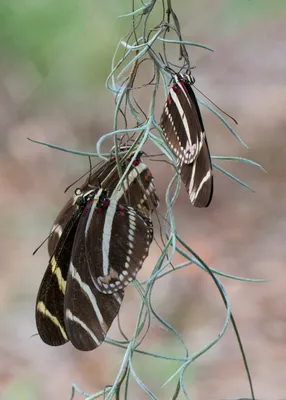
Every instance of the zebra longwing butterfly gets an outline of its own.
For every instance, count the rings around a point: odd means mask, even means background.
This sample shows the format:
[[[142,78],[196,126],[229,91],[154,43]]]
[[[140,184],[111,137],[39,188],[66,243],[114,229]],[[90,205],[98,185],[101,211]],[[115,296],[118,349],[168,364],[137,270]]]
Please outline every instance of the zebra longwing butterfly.
[[[43,341],[48,344],[57,346],[71,340],[74,346],[81,350],[90,350],[98,346],[103,340],[113,320],[118,313],[124,294],[123,287],[133,279],[148,254],[149,246],[152,240],[152,223],[148,216],[130,206],[136,206],[150,214],[158,205],[158,200],[150,171],[138,158],[123,182],[122,188],[113,193],[115,186],[112,186],[119,179],[116,168],[108,177],[106,184],[107,190],[95,188],[91,189],[87,181],[83,186],[83,190],[77,190],[73,199],[69,201],[56,219],[62,223],[61,230],[58,230],[49,247],[51,258],[38,293],[36,308],[36,319],[38,331]],[[100,167],[94,174],[103,177],[110,168],[109,164],[106,168]],[[116,246],[113,236],[117,239],[119,234],[121,240]],[[146,238],[144,247],[141,246],[140,237]],[[102,229],[103,224],[110,233],[109,237]],[[136,238],[137,242],[130,245],[130,238]],[[114,249],[116,249],[116,261],[114,257]],[[113,188],[109,189],[108,180]],[[142,201],[143,193],[146,198]]]
[[[103,340],[112,322],[119,310],[124,294],[124,287],[133,280],[148,254],[153,232],[151,220],[143,214],[128,206],[120,204],[113,198],[107,199],[104,192],[100,189],[92,202],[88,204],[81,218],[76,232],[67,279],[66,295],[64,301],[64,314],[66,331],[73,345],[80,350],[90,350],[99,346]]]
[[[159,206],[159,200],[155,192],[154,179],[148,167],[141,160],[142,153],[139,152],[124,182],[124,187],[121,193],[121,197],[118,202],[124,202],[134,207],[149,216]],[[113,157],[109,161],[101,163],[84,183],[80,188],[81,192],[85,193],[91,189],[100,185],[106,189],[107,186],[110,194],[116,187],[119,177],[115,158]],[[48,241],[48,250],[50,257],[54,253],[56,246],[66,224],[73,212],[76,196],[75,194],[61,210],[54,223]],[[122,172],[124,172],[130,161],[131,157],[121,163]]]
[[[71,253],[77,227],[85,205],[83,201],[76,201],[70,216],[62,231],[57,244],[55,250],[50,259],[49,264],[41,283],[38,293],[36,304],[36,322],[39,334],[43,341],[47,344],[57,346],[65,343],[69,340],[66,332],[64,320],[64,300],[66,292],[66,285]]]
[[[197,207],[206,207],[211,203],[213,192],[213,179],[211,159],[202,118],[196,97],[193,91],[194,78],[189,74],[173,74],[173,82],[168,95],[161,118],[160,124],[167,142],[178,158],[178,167],[182,180],[186,187],[192,204]]]

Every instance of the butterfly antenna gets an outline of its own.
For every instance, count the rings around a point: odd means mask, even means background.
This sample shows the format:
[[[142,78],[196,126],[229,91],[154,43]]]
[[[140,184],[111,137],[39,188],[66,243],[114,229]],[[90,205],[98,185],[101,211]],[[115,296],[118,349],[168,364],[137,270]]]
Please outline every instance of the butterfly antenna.
[[[89,184],[91,180],[92,165],[91,161],[91,157],[90,156],[88,157],[89,161],[89,176],[88,180],[89,178]]]
[[[100,188],[102,187],[102,183],[99,177],[97,177],[98,185],[99,189]]]
[[[92,166],[91,163],[91,157],[87,157],[89,158],[89,171],[80,176],[80,177],[66,188],[64,192],[65,193],[73,186],[78,182],[84,177],[88,174],[89,174],[89,181],[90,179],[92,170],[97,166]]]
[[[40,245],[36,248],[32,254],[33,255],[37,254],[36,253],[44,244],[50,237],[54,231],[55,230],[53,230]]]
[[[37,336],[40,336],[38,335],[40,334],[36,333],[32,335],[31,334],[30,339],[31,339]]]
[[[164,156],[164,153],[154,154],[148,155],[147,153],[143,152],[142,151],[142,156],[145,157],[151,158],[152,157],[157,157]]]
[[[236,119],[224,111],[218,106],[208,97],[202,92],[194,85],[193,85],[197,91],[201,94],[212,104],[220,111],[225,115],[231,119],[237,126],[238,124],[238,123]]]

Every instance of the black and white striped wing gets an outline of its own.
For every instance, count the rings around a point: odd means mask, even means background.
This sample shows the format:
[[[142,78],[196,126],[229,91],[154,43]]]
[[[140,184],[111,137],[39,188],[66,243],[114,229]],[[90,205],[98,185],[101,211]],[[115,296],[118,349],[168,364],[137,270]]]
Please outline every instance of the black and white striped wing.
[[[174,75],[174,83],[169,92],[161,118],[160,124],[167,142],[179,159],[185,163],[192,163],[199,154],[205,134],[196,98],[191,87],[191,84],[187,78],[187,75],[178,75]]]
[[[200,207],[207,207],[210,203],[212,199],[213,191],[213,177],[209,151],[206,139],[203,143],[202,148],[196,160],[191,164],[180,163],[180,170],[181,178],[186,187],[191,202],[193,206]]]
[[[134,202],[127,203],[136,208],[144,214],[150,217],[153,212],[159,205],[159,199],[156,193],[156,189],[154,183],[154,179],[152,174],[149,168],[143,162],[141,163],[144,167],[141,171],[137,181],[133,183],[134,187],[136,184],[141,187],[141,192],[139,195],[137,190],[130,185],[129,191],[134,193],[135,198]],[[134,169],[137,170],[138,166]]]
[[[156,194],[156,191],[152,174],[147,165],[141,162],[136,165],[133,165],[132,168],[127,175],[124,181],[122,186],[117,191],[112,193],[112,198],[122,204],[128,205],[137,209],[148,216],[151,216],[152,212],[157,208],[159,204],[159,200]]]
[[[66,290],[66,284],[72,248],[77,227],[82,211],[80,208],[76,208],[65,227],[57,245],[55,252],[51,257],[48,266],[41,283],[38,293],[36,304],[36,321],[38,332],[42,340],[47,344],[54,346],[62,345],[69,340],[65,327],[64,320],[64,301]]]
[[[51,257],[54,253],[65,228],[75,209],[75,203],[74,205],[75,197],[74,195],[72,198],[70,198],[57,217],[53,225],[48,241],[48,252]]]
[[[65,324],[67,333],[72,343],[77,349],[85,351],[91,350],[99,346],[103,341],[114,319],[118,314],[124,295],[124,290],[119,290],[115,293],[109,294],[104,294],[96,288],[91,275],[88,263],[93,256],[86,242],[85,232],[93,212],[97,212],[99,208],[99,203],[104,192],[101,188],[92,201],[88,203],[82,215],[76,232],[67,281],[67,285],[64,306]],[[96,224],[95,228],[96,235],[102,237],[101,225],[97,225],[98,221],[91,221]],[[93,264],[95,268],[100,268],[100,265]],[[103,202],[102,207],[102,211],[104,206],[108,203]]]
[[[141,268],[144,261],[148,255],[150,245],[153,239],[153,227],[151,219],[133,208],[119,203],[111,198],[108,205],[98,208],[93,205],[88,216],[84,229],[86,254],[90,274],[97,289],[104,293],[111,294],[123,288],[135,279],[136,275]]]
[[[135,160],[125,179],[124,183],[118,192],[117,197],[120,203],[127,204],[138,209],[149,216],[159,206],[159,200],[155,192],[154,179],[149,169],[141,160],[139,153],[137,161]],[[97,187],[107,178],[104,186],[108,189],[109,193],[112,193],[116,186],[119,178],[115,160],[110,160],[98,166],[92,174],[80,188],[81,193],[84,194],[92,188]],[[65,227],[75,208],[76,199],[79,197],[74,194],[59,213],[53,225],[48,241],[48,250],[50,257],[55,251],[56,247]],[[128,159],[122,166],[123,173],[129,163]]]
[[[68,201],[62,209],[55,220],[48,241],[48,252],[51,257],[54,253],[59,240],[63,232],[65,227],[73,213],[75,209],[76,205],[76,200],[78,196],[75,193]],[[101,181],[105,179],[116,165],[116,161],[108,161],[103,163],[99,163],[95,170],[91,175],[84,183],[80,188],[81,193],[84,194],[92,188],[100,186]],[[118,174],[115,174],[114,180],[118,179]]]
[[[192,204],[197,207],[206,207],[211,203],[213,192],[213,179],[211,159],[200,110],[194,93],[192,87],[194,80],[190,75],[184,74],[178,74],[173,77],[175,83],[170,89],[165,108],[162,115],[161,122],[162,129],[168,143],[178,157],[178,164],[182,180],[185,184]]]
[[[88,351],[94,349],[102,343],[114,319],[118,314],[124,295],[124,289],[112,294],[104,294],[97,290],[92,280],[87,263],[87,259],[85,249],[85,242],[84,235],[78,235],[72,252],[72,256],[67,281],[66,295],[64,303],[65,323],[67,334],[73,345],[77,350]]]

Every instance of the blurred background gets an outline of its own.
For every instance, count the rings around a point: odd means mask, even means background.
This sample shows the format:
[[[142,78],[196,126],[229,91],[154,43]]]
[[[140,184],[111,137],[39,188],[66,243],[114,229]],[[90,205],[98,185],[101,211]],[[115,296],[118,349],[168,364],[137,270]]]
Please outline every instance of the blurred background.
[[[73,382],[88,393],[93,393],[114,381],[124,352],[105,343],[94,352],[80,353],[69,344],[59,348],[47,347],[36,335],[34,308],[38,288],[48,262],[48,256],[45,245],[33,258],[32,253],[47,235],[58,212],[67,199],[64,189],[89,168],[87,159],[54,150],[28,142],[28,137],[79,150],[94,151],[97,139],[104,133],[112,131],[114,99],[105,88],[105,80],[110,70],[111,60],[117,42],[129,29],[131,20],[116,17],[131,11],[131,1],[69,0],[24,0],[1,0],[0,5],[0,181],[1,186],[0,209],[1,232],[0,303],[0,398],[7,400],[69,399]],[[213,202],[207,210],[193,209],[183,188],[175,209],[179,232],[197,253],[210,265],[224,272],[245,277],[270,279],[268,283],[246,283],[224,279],[249,362],[257,398],[261,400],[286,399],[286,272],[285,167],[286,145],[286,2],[282,0],[181,0],[176,7],[185,40],[206,44],[215,49],[214,53],[190,47],[189,52],[193,64],[197,87],[239,121],[237,130],[250,149],[243,148],[212,113],[204,109],[203,116],[212,154],[247,157],[262,164],[268,173],[242,163],[220,162],[222,166],[249,184],[256,192],[251,192],[215,171],[215,190]],[[195,352],[218,335],[224,321],[225,311],[220,296],[209,276],[194,265],[167,276],[156,284],[153,303],[156,311],[182,334],[191,352]],[[186,375],[186,386],[193,400],[226,399],[250,397],[246,375],[234,333],[231,327],[222,340],[190,367]],[[162,390],[161,386],[178,367],[177,363],[136,356],[133,367],[146,385],[161,399],[168,399],[174,382]],[[153,318],[150,331],[142,347],[146,350],[179,357],[184,356],[181,345]],[[134,288],[128,288],[120,319],[127,334],[132,334],[140,302]],[[163,197],[169,178],[164,164],[150,162],[164,210]],[[155,246],[139,277],[147,278],[161,251]],[[131,387],[132,399],[149,398],[134,383]],[[109,335],[119,338],[115,323]]]

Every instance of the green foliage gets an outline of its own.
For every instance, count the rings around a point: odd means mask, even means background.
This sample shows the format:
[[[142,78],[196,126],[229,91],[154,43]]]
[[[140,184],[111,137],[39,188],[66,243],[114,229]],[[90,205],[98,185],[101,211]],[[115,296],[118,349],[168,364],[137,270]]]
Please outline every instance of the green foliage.
[[[41,0],[37,1],[31,0],[25,0],[20,2],[16,0],[1,0],[0,5],[0,52],[4,52],[17,62],[22,60],[31,62],[43,79],[52,74],[52,87],[59,92],[68,88],[83,89],[99,82],[104,81],[111,62],[112,51],[118,39],[122,34],[124,28],[122,19],[114,23],[119,12],[118,7],[122,11],[127,0],[122,1],[111,8],[107,2],[89,0],[81,3],[75,0]]]
[[[273,1],[267,0],[224,0],[222,13],[220,15],[223,23],[222,25],[228,30],[233,30],[237,29],[254,22],[270,16],[274,17],[284,13],[284,18],[285,20],[286,6],[286,0],[277,0]]]
[[[38,72],[45,80],[46,87],[57,95],[65,93],[69,97],[74,93],[87,92],[104,81],[111,62],[112,52],[118,40],[126,31],[126,18],[117,18],[118,15],[130,12],[130,1],[111,2],[98,0],[88,0],[81,2],[74,0],[22,0],[1,0],[0,5],[0,52],[5,52],[16,63],[23,61],[31,62]],[[275,15],[286,11],[286,2],[282,0],[271,1],[267,0],[225,0],[221,3],[222,9],[220,15],[222,19],[222,29],[233,30],[242,25],[248,24],[252,21],[270,14]],[[153,12],[149,22],[155,21],[157,12]],[[182,7],[186,0],[177,6]]]
[[[37,400],[39,397],[37,393],[37,391],[34,384],[30,381],[26,379],[16,379],[18,380],[14,380],[12,384],[8,387],[4,394],[1,398],[3,400],[17,400],[15,399],[24,400]]]

